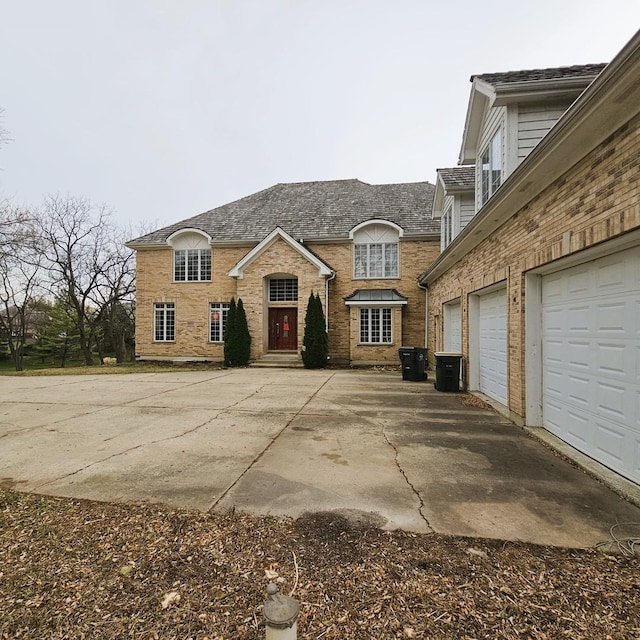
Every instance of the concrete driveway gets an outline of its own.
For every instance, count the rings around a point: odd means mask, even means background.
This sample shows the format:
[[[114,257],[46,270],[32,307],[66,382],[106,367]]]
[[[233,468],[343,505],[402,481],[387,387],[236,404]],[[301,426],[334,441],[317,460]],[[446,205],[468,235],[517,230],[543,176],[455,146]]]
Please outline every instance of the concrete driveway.
[[[640,510],[559,457],[493,411],[464,406],[461,395],[436,393],[431,383],[403,382],[399,373],[367,371],[317,371],[254,368],[192,372],[46,377],[0,377],[0,483],[23,491],[107,501],[148,501],[201,510],[226,511],[233,508],[254,514],[298,516],[307,511],[332,511],[385,528],[517,540],[564,546],[590,546],[608,537],[609,527],[617,522],[640,522]]]

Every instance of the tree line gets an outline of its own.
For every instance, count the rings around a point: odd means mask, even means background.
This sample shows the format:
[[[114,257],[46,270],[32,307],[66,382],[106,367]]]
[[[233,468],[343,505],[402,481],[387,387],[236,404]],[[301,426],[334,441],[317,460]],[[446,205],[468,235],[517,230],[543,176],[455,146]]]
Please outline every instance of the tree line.
[[[41,207],[30,209],[15,206],[6,201],[0,203],[0,349],[10,357],[17,371],[24,369],[25,353],[64,365],[72,357],[90,366],[103,359],[105,352],[114,353],[119,363],[133,356],[134,342],[135,252],[125,246],[127,232],[113,223],[111,212],[104,206],[97,206],[85,198],[50,196]]]

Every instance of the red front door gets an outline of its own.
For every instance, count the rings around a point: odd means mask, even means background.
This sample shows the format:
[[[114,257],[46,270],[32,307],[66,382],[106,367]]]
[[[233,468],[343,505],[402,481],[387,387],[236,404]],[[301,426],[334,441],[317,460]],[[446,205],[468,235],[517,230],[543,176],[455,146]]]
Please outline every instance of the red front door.
[[[297,351],[297,308],[269,308],[269,351],[282,350],[286,350]]]

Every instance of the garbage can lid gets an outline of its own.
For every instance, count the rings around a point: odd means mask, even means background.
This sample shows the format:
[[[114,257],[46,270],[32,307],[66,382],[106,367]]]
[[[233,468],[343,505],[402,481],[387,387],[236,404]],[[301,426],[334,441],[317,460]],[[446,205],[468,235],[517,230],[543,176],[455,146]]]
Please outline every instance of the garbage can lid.
[[[434,355],[437,357],[441,356],[444,357],[462,357],[463,355],[462,353],[456,352],[436,352]]]

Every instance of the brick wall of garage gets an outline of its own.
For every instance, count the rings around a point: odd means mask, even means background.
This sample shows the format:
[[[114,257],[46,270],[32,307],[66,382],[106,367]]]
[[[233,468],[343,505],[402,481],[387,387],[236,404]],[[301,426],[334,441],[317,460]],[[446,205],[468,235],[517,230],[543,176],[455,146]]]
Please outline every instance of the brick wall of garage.
[[[640,228],[640,116],[636,116],[619,129],[519,211],[489,238],[483,241],[445,274],[429,285],[429,353],[442,348],[442,304],[459,297],[462,303],[462,344],[465,358],[469,350],[468,295],[496,283],[505,282],[507,286],[508,316],[508,353],[509,407],[517,416],[524,417],[525,397],[524,339],[525,335],[524,310],[525,272]]]

